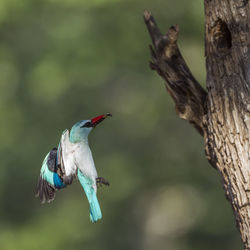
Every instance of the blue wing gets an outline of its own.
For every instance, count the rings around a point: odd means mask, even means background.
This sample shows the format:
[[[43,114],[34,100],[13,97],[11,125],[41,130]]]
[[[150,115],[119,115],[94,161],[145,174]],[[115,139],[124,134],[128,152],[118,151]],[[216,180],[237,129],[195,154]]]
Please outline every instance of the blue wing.
[[[97,198],[96,193],[93,187],[92,186],[93,182],[90,178],[86,177],[78,168],[78,174],[77,172],[78,178],[84,190],[86,195],[89,202],[90,208],[90,219],[92,222],[96,222],[98,220],[102,218],[102,215],[99,203]]]
[[[36,190],[36,196],[39,197],[42,203],[47,202],[54,200],[56,190],[65,187],[65,185],[62,180],[57,173],[57,149],[53,148],[46,156],[44,160],[41,168]]]

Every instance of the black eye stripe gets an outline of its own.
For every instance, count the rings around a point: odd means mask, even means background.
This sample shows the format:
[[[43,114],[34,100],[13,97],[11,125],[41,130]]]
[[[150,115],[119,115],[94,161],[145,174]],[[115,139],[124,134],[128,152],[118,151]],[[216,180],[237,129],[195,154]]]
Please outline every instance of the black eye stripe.
[[[92,125],[92,123],[90,122],[85,123],[83,126],[80,127],[91,127]]]

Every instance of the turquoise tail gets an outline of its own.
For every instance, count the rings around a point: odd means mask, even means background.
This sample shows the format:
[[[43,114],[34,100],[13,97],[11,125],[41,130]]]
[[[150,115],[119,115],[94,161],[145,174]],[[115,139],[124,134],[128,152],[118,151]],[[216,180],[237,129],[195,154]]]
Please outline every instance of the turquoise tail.
[[[96,222],[98,220],[102,218],[102,215],[98,200],[96,195],[95,190],[91,198],[88,198],[90,206],[90,219],[92,222]]]
[[[89,202],[90,208],[90,219],[92,222],[96,222],[98,220],[102,218],[102,215],[99,203],[97,198],[96,193],[93,187],[92,188],[93,181],[89,178],[83,175],[81,171],[78,168],[78,178],[84,190],[86,195]]]

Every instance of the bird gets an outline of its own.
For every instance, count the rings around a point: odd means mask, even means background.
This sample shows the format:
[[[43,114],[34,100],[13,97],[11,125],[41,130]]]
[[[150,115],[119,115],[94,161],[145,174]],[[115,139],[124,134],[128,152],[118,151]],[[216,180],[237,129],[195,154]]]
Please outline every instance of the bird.
[[[42,164],[36,188],[36,197],[40,198],[41,203],[49,203],[55,199],[56,191],[64,188],[71,184],[77,177],[85,193],[89,203],[90,209],[90,221],[95,222],[102,218],[102,214],[96,193],[97,193],[97,188],[103,184],[108,186],[109,182],[102,177],[98,177],[94,162],[88,141],[88,135],[96,126],[109,116],[113,116],[109,113],[107,113],[88,120],[81,120],[73,125],[70,131],[67,129],[63,131],[58,147],[54,147],[46,156]]]

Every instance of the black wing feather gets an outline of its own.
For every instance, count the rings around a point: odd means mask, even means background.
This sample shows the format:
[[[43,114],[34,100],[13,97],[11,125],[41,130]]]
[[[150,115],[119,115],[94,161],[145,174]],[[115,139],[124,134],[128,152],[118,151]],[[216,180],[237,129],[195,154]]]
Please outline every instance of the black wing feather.
[[[39,197],[41,202],[41,203],[50,202],[54,200],[55,196],[56,188],[54,187],[45,180],[40,176],[39,176],[37,185],[36,190],[36,197]]]

